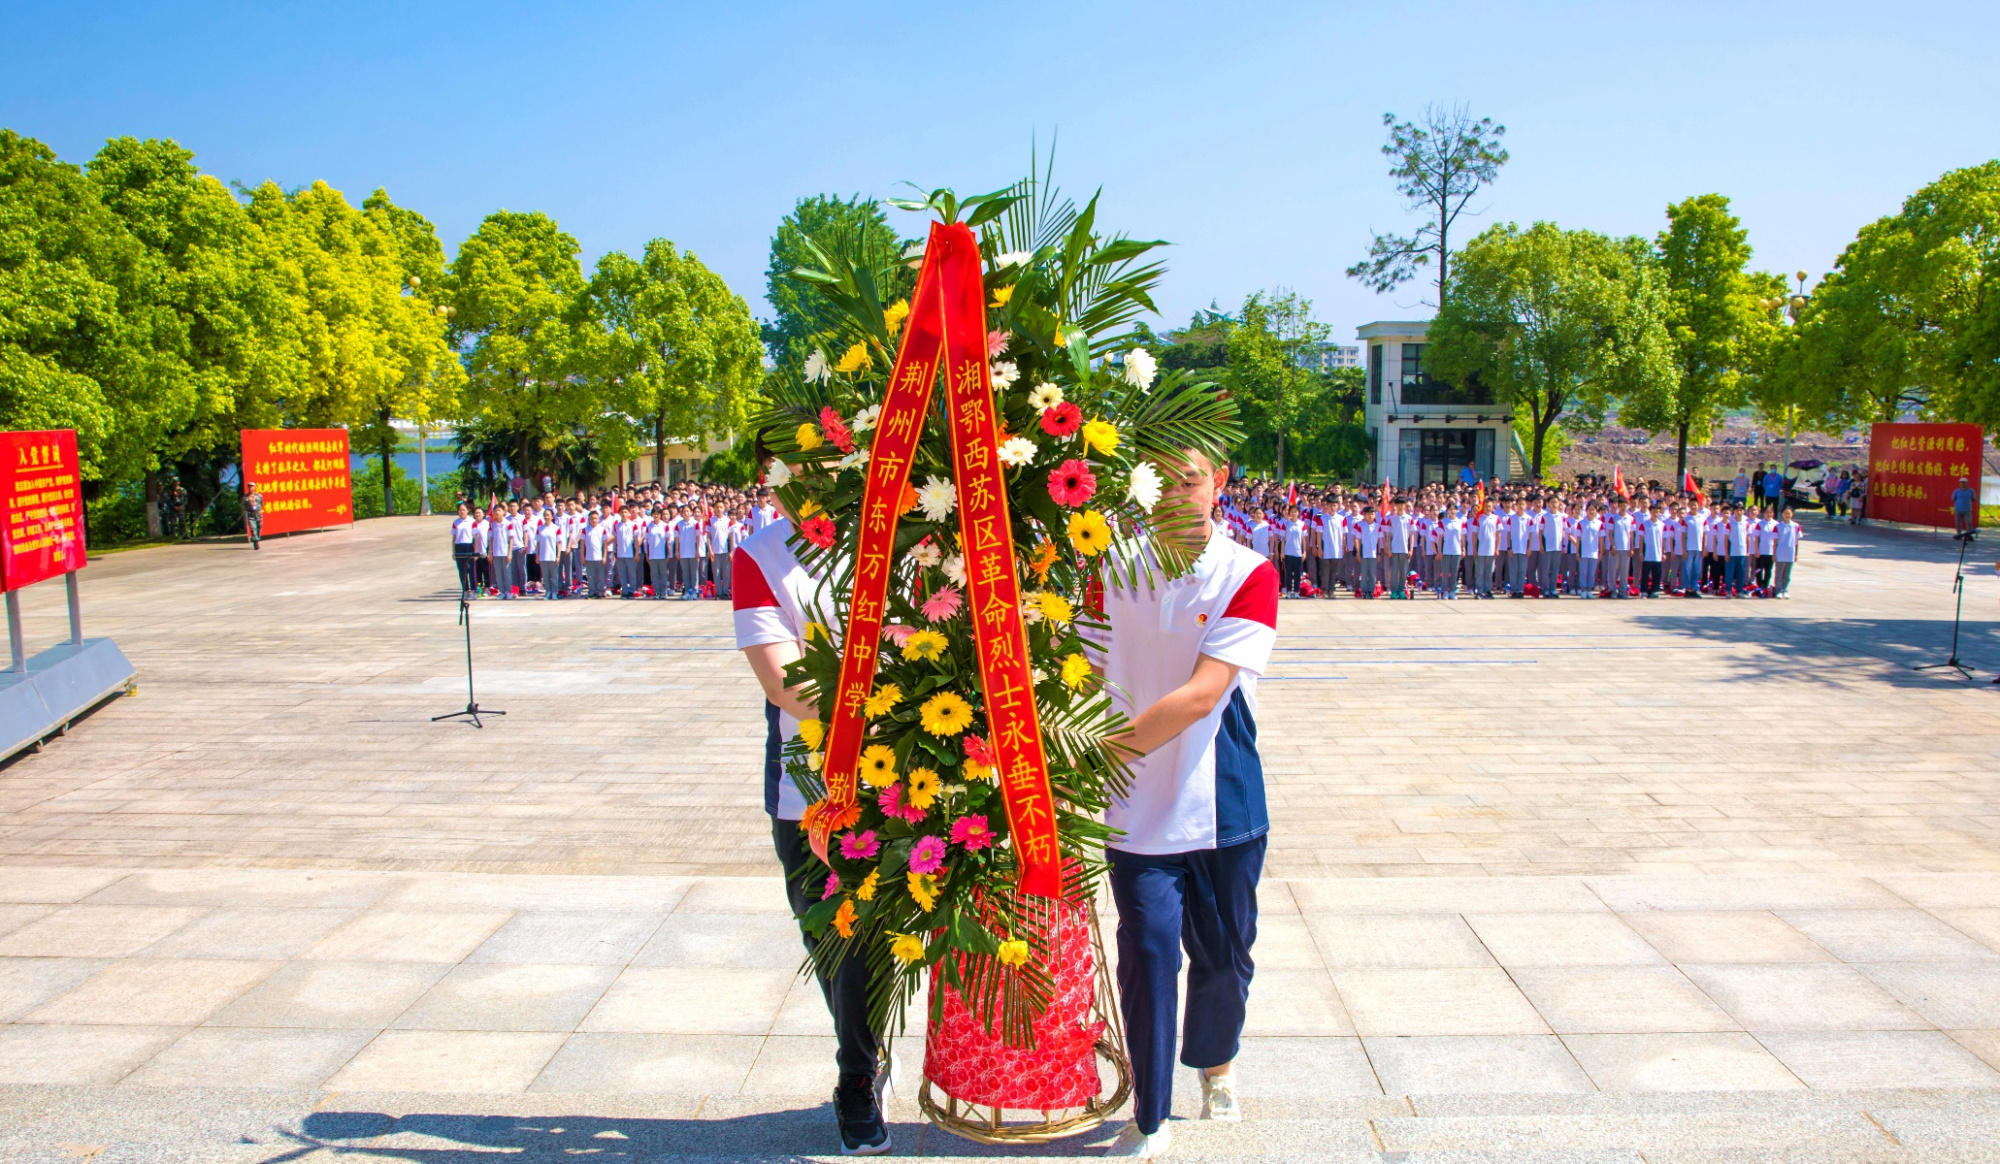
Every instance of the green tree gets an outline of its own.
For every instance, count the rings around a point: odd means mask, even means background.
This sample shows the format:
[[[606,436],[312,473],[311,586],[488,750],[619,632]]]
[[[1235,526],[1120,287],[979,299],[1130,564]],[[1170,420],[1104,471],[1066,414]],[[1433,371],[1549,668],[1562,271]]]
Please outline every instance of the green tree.
[[[1423,213],[1428,219],[1412,236],[1374,234],[1368,259],[1349,268],[1346,273],[1381,294],[1415,278],[1421,269],[1436,263],[1435,283],[1440,307],[1449,287],[1449,236],[1457,219],[1480,189],[1493,182],[1510,155],[1498,144],[1507,130],[1488,118],[1473,119],[1468,108],[1427,106],[1420,120],[1400,123],[1392,112],[1382,117],[1390,135],[1380,151],[1395,163],[1390,172],[1411,213]]]
[[[1285,475],[1287,437],[1320,406],[1325,386],[1324,380],[1306,365],[1307,357],[1327,341],[1331,328],[1312,318],[1312,302],[1287,289],[1250,294],[1242,306],[1238,320],[1229,330],[1227,359],[1231,387],[1244,403],[1247,427],[1254,435],[1259,427],[1270,433],[1275,443],[1275,473],[1281,480]]]
[[[597,326],[592,363],[610,406],[633,420],[653,451],[656,478],[666,479],[665,448],[671,439],[691,438],[698,443],[713,434],[731,431],[742,423],[762,374],[759,334],[746,303],[690,252],[680,251],[666,239],[650,241],[638,261],[614,250],[600,260],[587,291],[590,317]]]
[[[545,214],[500,211],[490,215],[460,247],[448,277],[455,337],[467,348],[467,404],[509,448],[509,464],[525,475],[557,470],[564,459],[558,448],[588,433],[593,449],[611,434],[602,426],[603,403],[597,379],[579,373],[587,368],[591,328],[577,242]]]
[[[807,247],[806,240],[814,240],[830,253],[838,251],[874,270],[892,270],[891,283],[878,288],[885,304],[907,296],[915,286],[915,271],[892,260],[902,247],[880,202],[857,195],[847,199],[822,194],[800,199],[772,236],[765,293],[774,310],[774,319],[762,328],[762,338],[773,362],[798,364],[809,353],[813,337],[841,330],[841,317],[803,283],[790,277],[794,270],[817,267],[819,260]]]
[[[1473,376],[1522,413],[1530,433],[1530,475],[1541,480],[1547,437],[1558,421],[1583,429],[1599,425],[1611,400],[1669,391],[1674,369],[1665,291],[1643,239],[1615,240],[1588,230],[1566,231],[1548,222],[1523,230],[1512,224],[1497,225],[1473,239],[1460,254],[1448,296],[1430,330],[1427,357],[1446,379],[1464,381]]]
[[[132,395],[146,362],[142,353],[152,339],[144,320],[134,321],[120,312],[119,272],[140,264],[144,252],[117,217],[106,210],[79,168],[59,161],[46,145],[0,129],[0,426],[10,429],[75,428],[83,477],[90,482],[131,470],[128,447],[119,440],[119,405]]]
[[[1771,294],[1772,277],[1745,271],[1752,253],[1745,231],[1722,194],[1693,196],[1667,208],[1669,227],[1655,239],[1655,259],[1666,288],[1666,324],[1672,343],[1676,375],[1623,402],[1620,422],[1651,431],[1673,431],[1678,446],[1674,481],[1681,480],[1686,470],[1688,445],[1706,441],[1720,416],[1745,402],[1745,371],[1751,357],[1767,339],[1771,318],[1762,301]]]
[[[1997,356],[1985,322],[1994,311],[1995,280],[2000,277],[2000,160],[1947,173],[1910,196],[1898,213],[1864,226],[1804,307],[1792,352],[1782,344],[1774,355],[1768,390],[1795,394],[1808,414],[1835,424],[1894,420],[1904,414],[2000,418],[2000,400],[1995,399]]]

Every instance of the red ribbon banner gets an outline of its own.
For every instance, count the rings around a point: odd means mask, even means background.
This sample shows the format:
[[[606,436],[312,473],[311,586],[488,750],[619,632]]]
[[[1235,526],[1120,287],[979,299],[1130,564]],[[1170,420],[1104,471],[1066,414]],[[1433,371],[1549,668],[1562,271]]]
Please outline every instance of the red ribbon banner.
[[[1035,703],[1005,484],[997,454],[1000,431],[987,364],[984,284],[977,238],[966,224],[933,224],[898,356],[881,407],[868,466],[840,681],[828,719],[824,772],[828,806],[836,810],[856,803],[858,761],[866,728],[863,711],[877,667],[885,601],[893,565],[899,501],[904,495],[939,371],[943,372],[957,492],[960,537],[967,578],[967,611],[975,637],[990,738],[1024,893],[1060,897],[1062,882],[1053,798]],[[828,816],[818,815],[809,831],[812,847],[824,860],[829,837]]]

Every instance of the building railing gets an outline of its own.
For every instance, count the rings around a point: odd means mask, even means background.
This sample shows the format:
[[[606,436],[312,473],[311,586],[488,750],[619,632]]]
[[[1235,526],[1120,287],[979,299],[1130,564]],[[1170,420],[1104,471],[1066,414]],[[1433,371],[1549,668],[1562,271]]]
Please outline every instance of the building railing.
[[[1400,385],[1395,398],[1403,406],[1489,406],[1495,403],[1491,390],[1479,385],[1463,387],[1426,379],[1421,382],[1406,382]]]

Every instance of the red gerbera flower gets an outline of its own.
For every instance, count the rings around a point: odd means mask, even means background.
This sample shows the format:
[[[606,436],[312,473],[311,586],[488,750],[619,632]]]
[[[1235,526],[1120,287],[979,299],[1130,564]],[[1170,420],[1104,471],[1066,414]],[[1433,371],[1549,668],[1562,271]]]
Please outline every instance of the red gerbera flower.
[[[975,734],[967,734],[963,739],[963,745],[967,760],[990,768],[994,763],[994,757],[989,744],[982,736]]]
[[[1069,458],[1049,474],[1048,483],[1051,496],[1057,503],[1066,507],[1079,507],[1087,503],[1095,493],[1096,483],[1094,476],[1083,461]]]
[[[800,527],[800,533],[806,540],[823,549],[831,547],[836,539],[836,528],[831,519],[824,515],[816,515],[805,520]]]
[[[820,418],[822,431],[828,441],[835,445],[844,453],[852,453],[854,449],[854,437],[839,415],[830,405],[823,408]]]
[[[1065,401],[1041,413],[1040,421],[1041,429],[1050,436],[1067,437],[1074,435],[1082,426],[1082,414],[1079,406],[1072,402]]]

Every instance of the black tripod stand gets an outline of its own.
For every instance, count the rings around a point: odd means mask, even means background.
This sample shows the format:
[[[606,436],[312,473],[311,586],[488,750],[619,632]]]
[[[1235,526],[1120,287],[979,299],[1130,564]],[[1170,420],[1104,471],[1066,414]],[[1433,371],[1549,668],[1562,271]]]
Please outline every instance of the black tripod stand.
[[[432,717],[432,722],[464,717],[469,717],[474,728],[483,728],[480,715],[495,716],[506,715],[504,711],[480,708],[474,694],[472,654],[469,615],[469,595],[462,590],[460,599],[458,621],[464,629],[466,652],[466,663],[468,694],[468,703],[463,710]]]
[[[1961,547],[1953,587],[1956,596],[1953,628],[1949,658],[1943,662],[1915,666],[1912,670],[1921,671],[1937,669],[1953,669],[1969,680],[1974,676],[1972,670],[1958,659],[1957,650],[1963,601],[1963,567],[1967,551],[1976,539],[1976,531],[1969,531],[1960,538]]]

